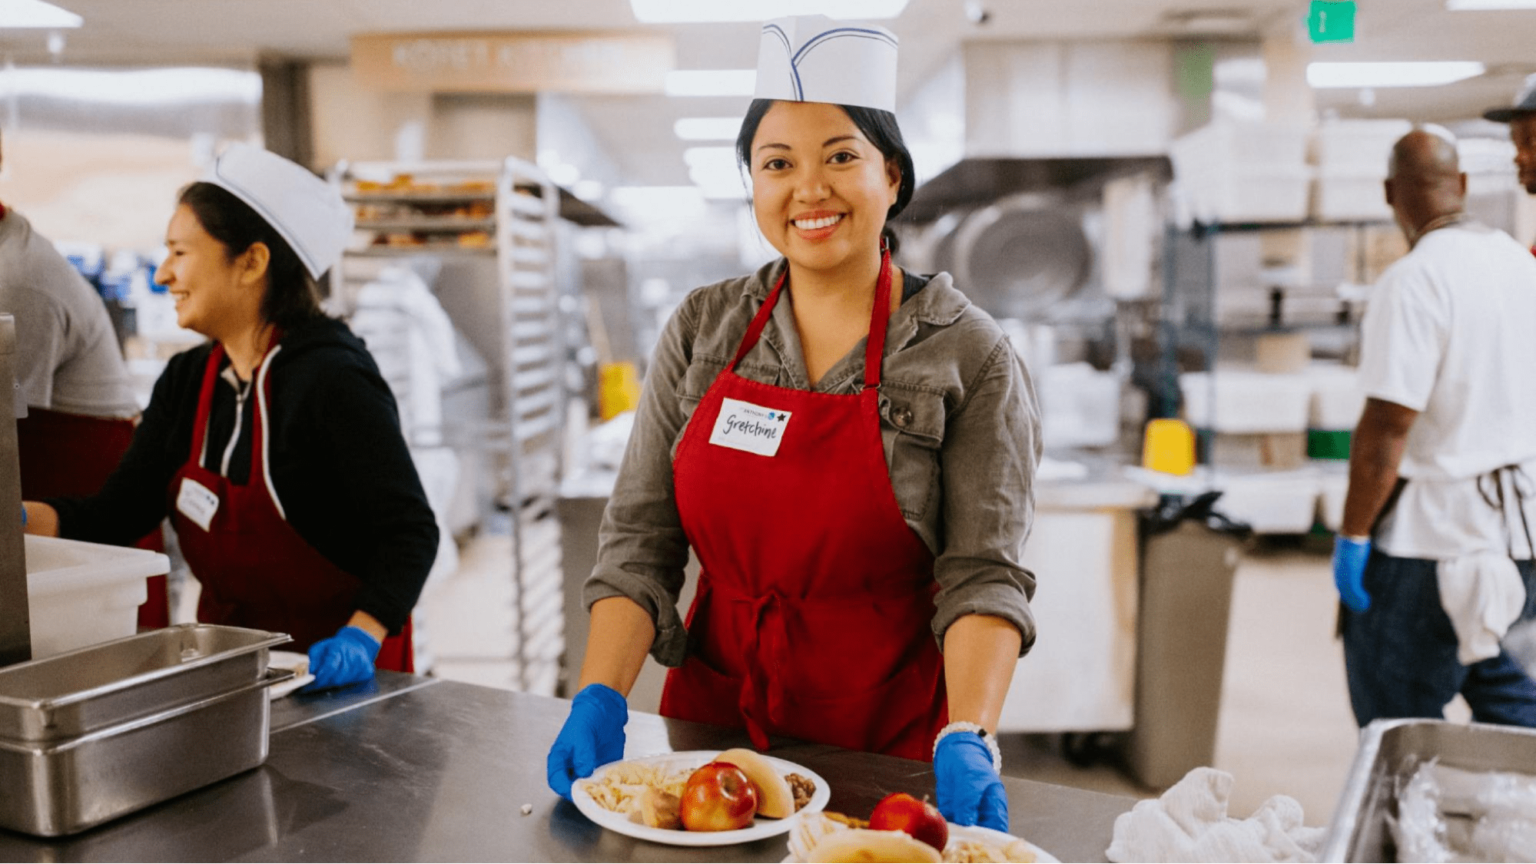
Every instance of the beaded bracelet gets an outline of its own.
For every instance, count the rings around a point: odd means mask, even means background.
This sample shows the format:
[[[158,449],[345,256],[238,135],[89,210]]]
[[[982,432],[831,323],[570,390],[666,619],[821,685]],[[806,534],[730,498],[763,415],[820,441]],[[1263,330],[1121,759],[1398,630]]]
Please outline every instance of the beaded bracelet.
[[[936,756],[939,743],[948,735],[959,732],[972,732],[979,736],[990,752],[992,757],[994,771],[1000,775],[1002,763],[1001,752],[995,738],[983,727],[979,724],[966,721],[953,722],[942,728],[936,737],[934,747],[934,755]]]

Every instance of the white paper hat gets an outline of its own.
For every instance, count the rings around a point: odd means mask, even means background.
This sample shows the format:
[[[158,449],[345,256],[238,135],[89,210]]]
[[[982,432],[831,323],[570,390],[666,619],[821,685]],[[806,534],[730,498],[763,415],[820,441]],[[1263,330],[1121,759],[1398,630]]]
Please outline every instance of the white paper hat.
[[[312,276],[317,279],[338,262],[352,234],[354,219],[351,209],[333,186],[294,162],[261,148],[242,143],[234,143],[227,147],[200,180],[223,187],[239,198],[270,224],[289,245]]]
[[[895,112],[898,39],[890,31],[876,26],[839,22],[820,14],[775,19],[763,24],[754,98],[861,106]]]

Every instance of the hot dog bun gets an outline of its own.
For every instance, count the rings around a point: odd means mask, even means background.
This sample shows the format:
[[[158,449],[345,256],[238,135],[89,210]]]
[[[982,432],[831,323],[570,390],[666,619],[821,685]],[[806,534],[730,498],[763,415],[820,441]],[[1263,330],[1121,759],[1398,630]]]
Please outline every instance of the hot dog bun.
[[[866,829],[851,829],[822,836],[810,851],[808,862],[903,862],[942,862],[941,852],[901,831],[881,831]]]
[[[742,747],[721,752],[714,761],[735,764],[759,790],[757,814],[769,818],[786,818],[795,812],[793,794],[787,782],[764,757],[754,751]]]

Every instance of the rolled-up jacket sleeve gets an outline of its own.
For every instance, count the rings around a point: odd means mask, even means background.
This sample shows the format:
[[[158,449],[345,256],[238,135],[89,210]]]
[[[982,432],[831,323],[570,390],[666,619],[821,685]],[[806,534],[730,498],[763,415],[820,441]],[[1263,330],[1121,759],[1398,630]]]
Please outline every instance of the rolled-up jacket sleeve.
[[[935,577],[940,587],[933,630],[942,648],[944,633],[958,618],[973,614],[993,615],[1011,622],[1022,634],[1020,657],[1034,645],[1036,629],[1029,603],[1035,589],[1035,576],[1021,564],[1023,546],[1032,524],[1034,509],[1033,481],[1041,453],[1038,404],[1026,369],[1006,339],[1001,339],[976,377],[965,389],[965,400],[949,418],[939,458],[942,499],[943,544],[935,563]]]
[[[630,599],[645,609],[657,626],[651,654],[665,666],[681,666],[686,654],[686,633],[677,610],[689,549],[675,501],[671,451],[688,418],[675,390],[687,368],[695,328],[693,303],[685,301],[663,330],[646,377],[631,436],[600,528],[597,564],[584,586],[583,601],[588,610],[599,600],[620,595]]]

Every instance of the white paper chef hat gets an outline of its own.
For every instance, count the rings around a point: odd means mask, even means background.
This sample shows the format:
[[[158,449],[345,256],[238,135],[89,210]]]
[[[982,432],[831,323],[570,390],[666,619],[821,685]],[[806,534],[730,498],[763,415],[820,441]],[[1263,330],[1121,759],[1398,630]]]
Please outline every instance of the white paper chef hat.
[[[894,112],[896,99],[897,37],[882,27],[840,22],[819,14],[775,19],[763,24],[754,97],[764,99],[855,105]]]
[[[239,198],[270,224],[289,245],[312,276],[317,279],[338,262],[351,236],[354,224],[353,213],[337,189],[298,164],[262,148],[238,142],[228,146],[200,180],[223,187]]]

